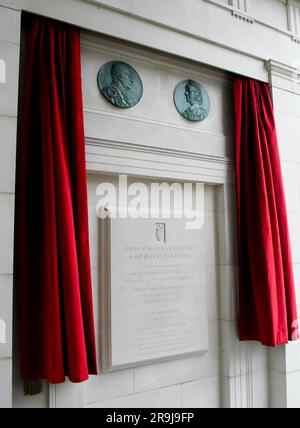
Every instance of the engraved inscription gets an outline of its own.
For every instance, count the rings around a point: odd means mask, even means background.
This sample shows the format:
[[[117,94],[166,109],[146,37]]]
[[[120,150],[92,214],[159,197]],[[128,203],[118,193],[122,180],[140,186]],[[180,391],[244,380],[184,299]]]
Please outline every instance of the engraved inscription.
[[[131,220],[113,219],[111,223],[110,238],[110,298],[108,299],[110,306],[109,354],[110,358],[106,368],[116,368],[124,366],[135,366],[142,363],[165,359],[176,358],[186,355],[193,355],[207,350],[207,323],[205,291],[205,269],[203,263],[203,242],[202,231],[186,231],[183,220],[171,219],[159,222],[147,219]]]

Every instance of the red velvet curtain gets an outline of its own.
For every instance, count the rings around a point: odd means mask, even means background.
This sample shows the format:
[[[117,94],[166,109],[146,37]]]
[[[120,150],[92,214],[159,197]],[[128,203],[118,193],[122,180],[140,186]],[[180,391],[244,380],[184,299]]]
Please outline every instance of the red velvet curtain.
[[[277,139],[272,103],[268,84],[238,77],[234,81],[233,89],[234,95],[236,153],[237,203],[238,248],[239,264],[239,340],[256,340],[267,346],[276,346],[297,338],[297,315],[292,264],[286,208]]]
[[[17,294],[21,373],[24,380],[46,379],[53,384],[64,382],[67,375],[73,383],[88,380],[88,375],[97,373],[94,331],[88,227],[87,195],[81,78],[80,37],[78,29],[51,20],[30,15],[24,15],[25,40],[25,61],[22,79],[23,91],[22,112],[18,153],[16,201],[15,258],[15,273]]]

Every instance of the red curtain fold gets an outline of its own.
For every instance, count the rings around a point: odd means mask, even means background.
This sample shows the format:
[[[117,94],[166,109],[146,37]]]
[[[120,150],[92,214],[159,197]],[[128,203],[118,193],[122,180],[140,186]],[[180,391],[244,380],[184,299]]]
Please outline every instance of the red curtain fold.
[[[285,200],[276,131],[272,103],[268,84],[244,78],[236,77],[233,83],[235,123],[237,198],[237,216],[239,271],[239,340],[256,340],[267,346],[276,346],[297,338],[297,314],[292,262]]]
[[[15,259],[15,273],[17,294],[21,373],[24,380],[45,379],[54,384],[63,383],[67,375],[73,383],[87,380],[89,374],[97,374],[91,282],[88,226],[87,193],[81,78],[80,34],[78,29],[51,20],[30,15],[24,15],[25,37],[25,58],[23,78],[22,112],[18,153],[16,198]]]

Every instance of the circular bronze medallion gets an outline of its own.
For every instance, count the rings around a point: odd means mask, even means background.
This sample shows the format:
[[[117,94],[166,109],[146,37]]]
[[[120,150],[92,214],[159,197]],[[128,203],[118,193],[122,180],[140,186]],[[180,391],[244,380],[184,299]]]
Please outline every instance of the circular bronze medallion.
[[[127,109],[132,107],[139,103],[143,95],[143,84],[137,72],[133,67],[126,63],[118,61],[111,61],[113,62],[106,63],[100,70],[98,74],[98,86],[103,96],[113,105],[119,108]]]
[[[210,110],[210,100],[207,92],[202,85],[198,82],[190,79],[180,82],[177,86],[174,93],[174,101],[177,109],[180,114],[187,120],[195,122],[202,121],[208,117]]]

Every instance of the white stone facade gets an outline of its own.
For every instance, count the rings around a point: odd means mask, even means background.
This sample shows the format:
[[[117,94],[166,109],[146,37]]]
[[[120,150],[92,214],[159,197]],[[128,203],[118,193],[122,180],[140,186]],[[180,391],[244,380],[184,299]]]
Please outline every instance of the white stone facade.
[[[0,314],[0,327],[6,331],[0,335],[0,407],[249,407],[300,407],[300,343],[295,343],[270,350],[258,344],[238,342],[236,328],[236,269],[234,199],[231,76],[235,73],[271,82],[288,210],[299,311],[300,307],[300,51],[300,2],[295,0],[120,0],[0,0]],[[24,398],[18,372],[18,353],[16,347],[12,352],[13,334],[13,263],[14,185],[18,105],[21,14],[25,10],[78,25],[82,28],[82,67],[89,197],[89,211],[96,332],[99,344],[99,305],[98,226],[95,211],[96,200],[95,189],[102,180],[116,181],[115,174],[122,173],[139,177],[148,185],[149,179],[198,181],[205,183],[207,253],[206,257],[209,330],[209,351],[206,355],[102,374],[81,385],[66,384],[48,388],[46,384],[43,394],[35,398]],[[102,63],[116,57],[130,61],[143,77],[146,92],[141,103],[133,111],[117,112],[100,97],[96,83],[96,74]],[[210,93],[212,104],[212,115],[196,129],[178,115],[169,96],[175,83],[190,76],[203,82]]]

